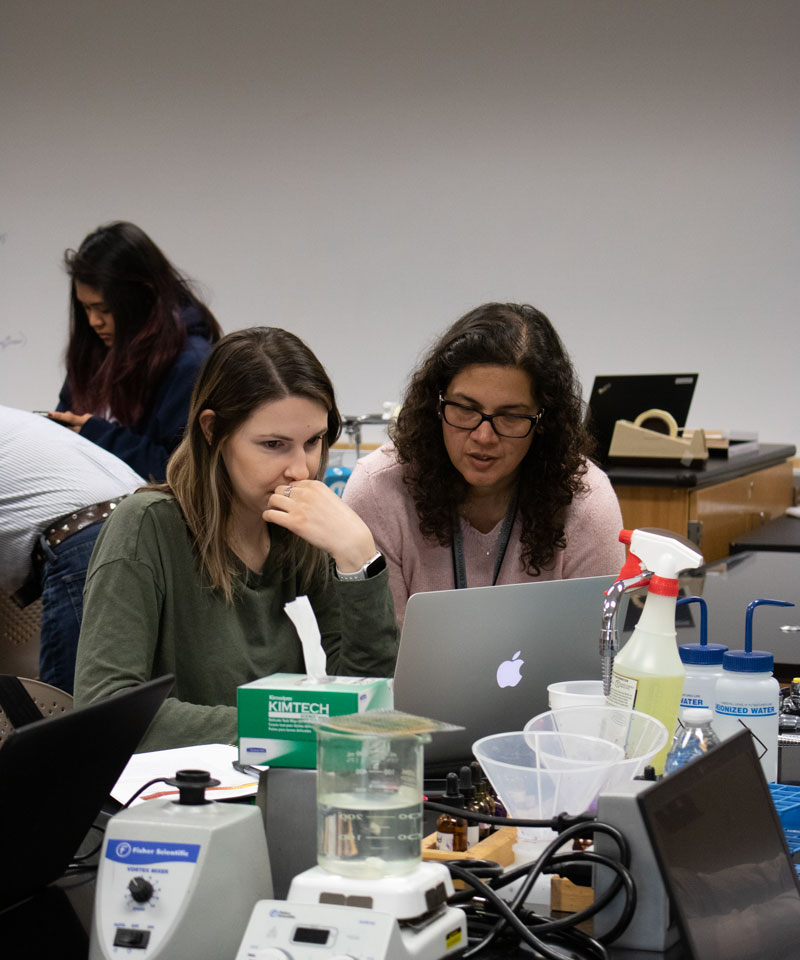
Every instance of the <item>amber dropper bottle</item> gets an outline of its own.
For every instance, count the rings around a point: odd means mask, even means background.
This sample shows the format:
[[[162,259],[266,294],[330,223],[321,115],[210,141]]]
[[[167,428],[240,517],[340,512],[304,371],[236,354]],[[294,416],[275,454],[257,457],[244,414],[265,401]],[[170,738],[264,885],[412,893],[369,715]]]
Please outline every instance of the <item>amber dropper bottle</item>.
[[[437,818],[436,849],[441,851],[454,852],[465,852],[468,846],[467,821],[450,813],[443,813]],[[446,785],[446,790],[443,801],[446,805],[464,809],[464,798],[459,789],[459,778],[455,772],[447,774]]]
[[[479,812],[479,806],[476,788],[473,783],[471,766],[465,765],[460,768],[460,788],[464,798],[464,809],[474,812]],[[473,847],[479,842],[480,836],[480,826],[478,822],[470,820],[467,827],[468,841],[468,846]]]
[[[488,788],[488,781],[485,777],[478,761],[473,761],[470,765],[473,783],[475,787],[475,796],[477,808],[480,813],[492,816],[494,815],[494,802]],[[479,842],[487,838],[496,829],[493,825],[486,823],[479,823]]]

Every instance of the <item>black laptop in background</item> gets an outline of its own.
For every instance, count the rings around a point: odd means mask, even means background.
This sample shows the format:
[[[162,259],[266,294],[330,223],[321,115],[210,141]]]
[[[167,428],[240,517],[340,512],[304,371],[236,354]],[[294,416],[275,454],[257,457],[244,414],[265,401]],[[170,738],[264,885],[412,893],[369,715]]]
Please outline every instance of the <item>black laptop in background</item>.
[[[10,733],[0,750],[0,847],[3,863],[0,872],[0,912],[41,891],[64,873],[140,741],[172,687],[175,678],[169,674],[70,712],[30,723]]]
[[[587,408],[586,426],[597,442],[595,457],[601,464],[607,462],[615,423],[621,419],[634,421],[639,414],[651,409],[664,410],[671,414],[680,428],[685,427],[698,376],[697,373],[674,374],[603,375],[595,378]]]

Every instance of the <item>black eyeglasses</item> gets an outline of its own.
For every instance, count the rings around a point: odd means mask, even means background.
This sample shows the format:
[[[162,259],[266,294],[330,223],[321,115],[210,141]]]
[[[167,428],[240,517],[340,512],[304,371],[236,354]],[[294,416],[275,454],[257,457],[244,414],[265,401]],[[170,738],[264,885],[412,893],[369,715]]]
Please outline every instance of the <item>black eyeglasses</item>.
[[[439,397],[439,411],[446,423],[457,429],[472,431],[478,428],[484,421],[488,421],[496,434],[501,437],[516,439],[526,438],[541,419],[545,409],[540,410],[536,415],[498,414],[488,415],[477,409],[452,401],[447,401],[440,392]]]

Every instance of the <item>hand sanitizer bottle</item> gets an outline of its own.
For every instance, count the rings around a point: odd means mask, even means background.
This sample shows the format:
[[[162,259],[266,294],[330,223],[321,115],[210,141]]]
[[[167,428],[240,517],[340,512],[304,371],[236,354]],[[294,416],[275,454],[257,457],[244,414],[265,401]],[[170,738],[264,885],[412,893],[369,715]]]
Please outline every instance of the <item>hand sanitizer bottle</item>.
[[[752,649],[752,626],[754,609],[759,605],[794,606],[789,602],[761,598],[751,601],[746,610],[745,650],[727,651],[723,656],[723,677],[717,682],[714,728],[721,740],[727,739],[745,727],[751,731],[766,779],[770,782],[777,782],[780,687],[772,674],[774,659],[771,653]]]
[[[716,683],[723,676],[722,659],[728,647],[721,644],[708,644],[707,639],[707,606],[705,600],[697,595],[678,599],[677,606],[697,603],[700,608],[700,643],[689,643],[680,645],[678,649],[686,674],[680,706],[680,720],[685,723],[685,714],[688,710],[698,708],[707,708],[714,712]]]

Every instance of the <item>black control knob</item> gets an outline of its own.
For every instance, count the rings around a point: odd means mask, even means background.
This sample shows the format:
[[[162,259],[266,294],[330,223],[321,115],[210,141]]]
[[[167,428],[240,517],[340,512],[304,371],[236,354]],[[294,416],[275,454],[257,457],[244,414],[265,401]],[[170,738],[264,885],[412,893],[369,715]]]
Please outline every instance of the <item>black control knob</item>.
[[[152,897],[154,890],[153,886],[148,880],[143,877],[138,876],[133,878],[128,885],[128,889],[134,901],[138,903],[145,903]]]

